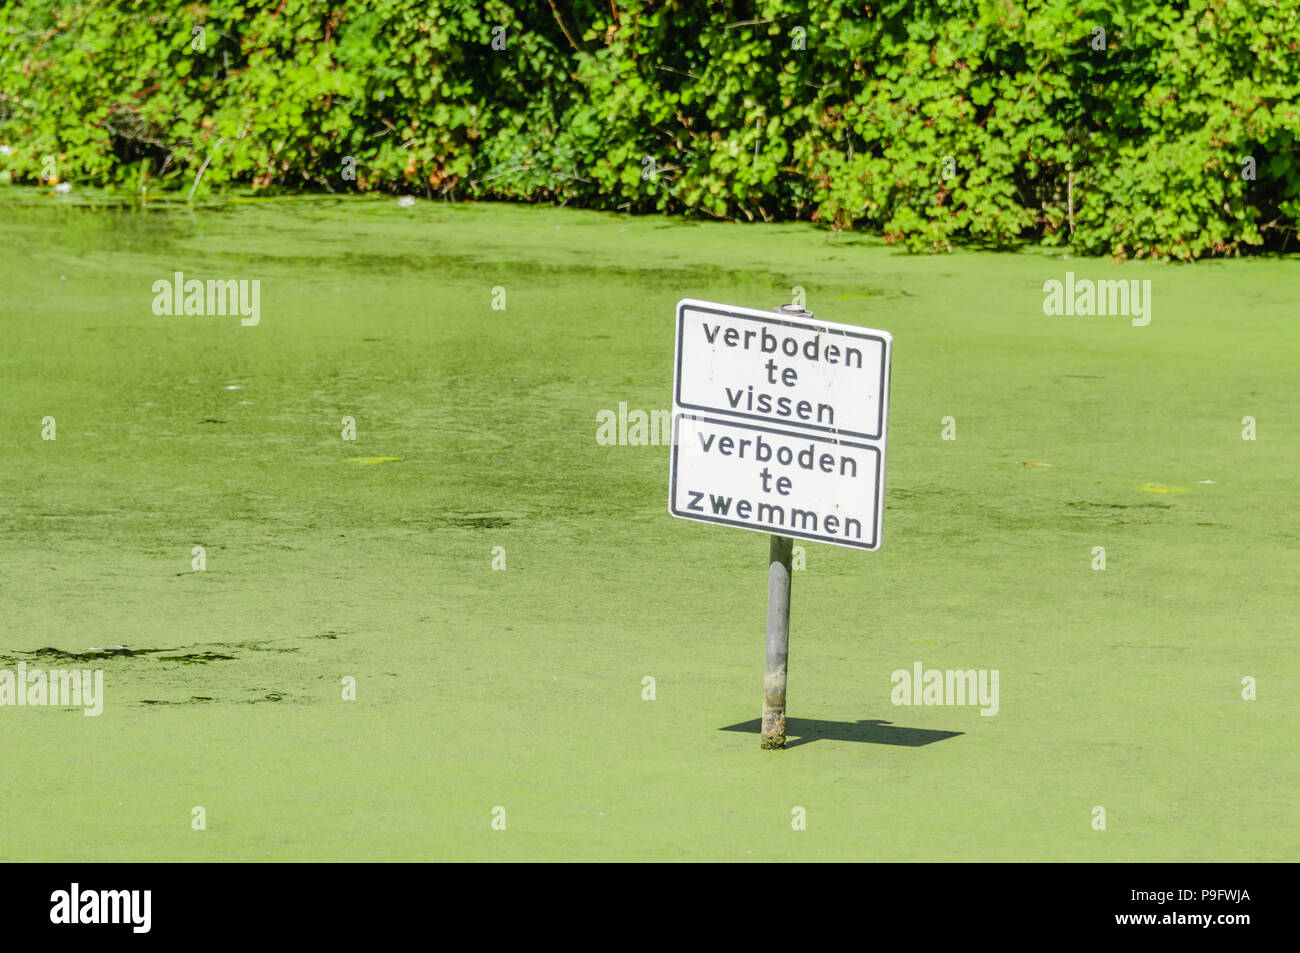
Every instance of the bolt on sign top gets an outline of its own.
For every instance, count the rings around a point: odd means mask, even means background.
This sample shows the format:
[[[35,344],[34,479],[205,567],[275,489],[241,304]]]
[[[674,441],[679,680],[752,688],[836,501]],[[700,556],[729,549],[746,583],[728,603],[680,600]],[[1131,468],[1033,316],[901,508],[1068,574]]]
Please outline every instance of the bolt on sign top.
[[[778,313],[687,299],[677,305],[670,510],[677,517],[872,550],[880,545],[892,337],[885,331],[815,320],[806,312],[787,308]]]

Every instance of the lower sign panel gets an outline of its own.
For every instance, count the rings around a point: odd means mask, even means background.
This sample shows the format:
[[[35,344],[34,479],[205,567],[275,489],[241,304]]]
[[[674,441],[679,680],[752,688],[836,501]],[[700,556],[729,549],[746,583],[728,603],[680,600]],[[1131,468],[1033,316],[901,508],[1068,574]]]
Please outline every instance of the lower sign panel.
[[[669,512],[677,517],[869,550],[879,548],[884,462],[879,446],[677,413],[674,418]]]

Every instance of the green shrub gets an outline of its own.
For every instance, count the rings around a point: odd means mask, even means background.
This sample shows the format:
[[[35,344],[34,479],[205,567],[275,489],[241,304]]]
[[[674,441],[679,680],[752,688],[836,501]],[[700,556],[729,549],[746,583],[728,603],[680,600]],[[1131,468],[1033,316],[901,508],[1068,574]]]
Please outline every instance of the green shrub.
[[[374,190],[437,196],[559,202],[638,212],[673,212],[742,220],[811,219],[835,229],[868,228],[915,250],[942,250],[961,240],[999,247],[1027,239],[1113,256],[1196,258],[1286,245],[1300,212],[1300,11],[1291,0],[1133,0],[1121,10],[1097,0],[1038,2],[1011,0],[709,3],[560,0],[548,3],[279,0],[177,5],[146,0],[35,5],[0,1],[0,165],[14,181],[65,180],[136,190],[169,190],[201,197],[232,183],[271,189]]]

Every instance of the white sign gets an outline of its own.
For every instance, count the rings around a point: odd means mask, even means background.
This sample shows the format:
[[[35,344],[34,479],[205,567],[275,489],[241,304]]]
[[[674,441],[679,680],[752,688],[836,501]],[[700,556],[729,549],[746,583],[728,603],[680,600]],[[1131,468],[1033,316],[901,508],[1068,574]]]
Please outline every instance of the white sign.
[[[683,410],[726,414],[760,422],[793,424],[844,437],[883,440],[890,336],[884,332],[828,322],[783,317],[774,313],[687,300],[678,303],[675,392],[674,403]]]
[[[678,517],[871,550],[880,547],[891,339],[888,332],[688,299],[678,303],[673,406],[674,429],[669,512]]]

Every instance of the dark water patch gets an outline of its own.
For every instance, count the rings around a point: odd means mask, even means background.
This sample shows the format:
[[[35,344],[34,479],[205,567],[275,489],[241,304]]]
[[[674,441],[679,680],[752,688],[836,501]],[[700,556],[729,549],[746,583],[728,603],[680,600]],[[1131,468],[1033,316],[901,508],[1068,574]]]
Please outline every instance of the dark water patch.
[[[790,277],[768,270],[684,262],[674,267],[651,263],[640,266],[621,260],[586,262],[579,260],[542,261],[517,259],[509,249],[490,248],[479,254],[455,253],[445,249],[435,254],[364,252],[353,249],[349,242],[324,242],[310,254],[286,251],[286,244],[249,251],[229,248],[222,258],[232,264],[268,264],[301,272],[319,271],[323,262],[335,262],[340,270],[368,276],[416,278],[423,274],[471,280],[483,275],[485,267],[519,282],[567,283],[587,279],[603,284],[617,281],[658,286],[672,284],[683,287],[705,287],[718,284],[748,284],[761,287],[790,288]],[[881,289],[871,289],[884,298],[891,295]]]
[[[84,652],[68,652],[51,647],[43,647],[25,654],[34,658],[81,662],[100,661],[110,658],[126,658],[152,655],[168,651],[174,651],[174,649],[131,649],[123,647],[110,647],[88,650]]]
[[[897,292],[893,292],[886,289],[875,287],[858,289],[856,293],[848,294],[841,294],[837,295],[837,299],[846,301],[857,300],[868,301],[891,297],[896,294],[910,295],[910,293],[900,290]]]
[[[205,652],[201,653],[192,653],[174,656],[161,656],[160,661],[176,661],[188,664],[206,664],[213,661],[228,660],[235,660],[236,657],[213,652]]]
[[[889,487],[887,491],[890,497],[898,499],[950,498],[954,492],[960,492],[951,487],[928,487],[924,486],[914,487],[897,486],[899,487]]]
[[[244,649],[257,652],[269,652],[282,654],[299,652],[299,647],[282,647],[270,645],[264,642],[241,642],[239,643],[214,643],[217,648],[228,649]]]
[[[1185,652],[1189,650],[1188,646],[1182,645],[1123,643],[1116,643],[1105,646],[1106,651],[1119,653],[1131,651],[1153,651],[1158,650],[1178,652]]]
[[[499,517],[459,517],[446,520],[450,525],[480,529],[493,529],[506,527],[512,525],[512,520]]]
[[[145,705],[180,705],[201,704],[211,702],[215,700],[211,697],[205,696],[192,696],[187,700],[174,701],[168,700],[142,699],[139,703]]]
[[[1079,510],[1085,510],[1089,508],[1097,508],[1113,510],[1144,509],[1168,509],[1173,508],[1175,504],[1155,501],[1138,504],[1124,504],[1087,501],[1067,501],[1067,505]]]
[[[429,528],[444,526],[473,529],[497,529],[507,527],[522,518],[519,514],[511,513],[449,513],[428,517],[402,519],[403,523]]]
[[[1116,526],[1164,523],[1171,519],[1178,519],[1175,504],[1163,502],[1128,504],[1088,501],[1072,501],[1065,504],[1072,511],[1063,514],[1063,523],[1070,524],[1089,521],[1099,525]],[[1165,511],[1175,510],[1172,514]]]
[[[36,516],[43,519],[73,519],[103,517],[110,517],[120,515],[121,511],[99,510],[78,510],[72,509],[65,512],[36,512]]]

